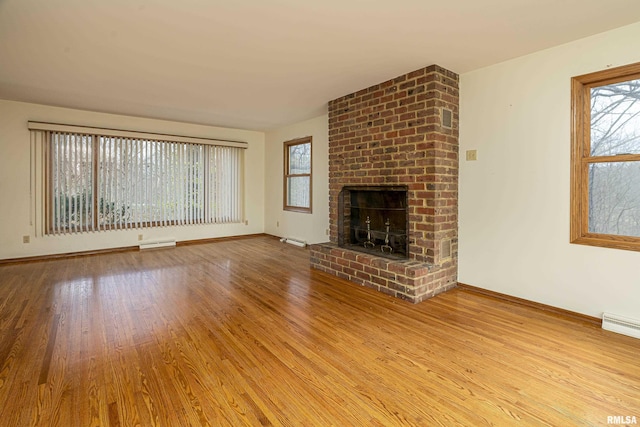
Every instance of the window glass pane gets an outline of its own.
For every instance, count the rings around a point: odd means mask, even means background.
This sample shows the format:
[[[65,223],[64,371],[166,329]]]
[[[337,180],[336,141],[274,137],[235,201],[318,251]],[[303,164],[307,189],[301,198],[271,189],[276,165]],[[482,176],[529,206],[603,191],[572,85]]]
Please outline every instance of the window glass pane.
[[[596,233],[609,234],[640,237],[640,162],[608,162],[591,164],[589,168],[589,232]]]
[[[603,156],[625,154],[635,154],[640,153],[640,80],[632,80],[593,88],[591,88],[591,156]]]
[[[92,194],[93,170],[92,136],[61,133],[53,133],[51,137],[51,166],[52,204],[51,229],[55,232],[84,231],[92,224],[93,204]]]
[[[287,206],[310,208],[310,177],[306,176],[300,177],[287,177]]]
[[[289,146],[289,169],[288,174],[311,174],[311,144],[307,143],[301,144],[293,145]]]
[[[116,138],[107,138],[101,137],[99,147],[100,149],[98,157],[99,161],[98,169],[99,173],[98,178],[101,185],[98,194],[98,222],[101,226],[106,224],[110,225],[125,221],[129,218],[130,212],[130,205],[122,198],[123,191],[117,191],[121,190],[126,181],[125,159],[121,151],[121,141]]]

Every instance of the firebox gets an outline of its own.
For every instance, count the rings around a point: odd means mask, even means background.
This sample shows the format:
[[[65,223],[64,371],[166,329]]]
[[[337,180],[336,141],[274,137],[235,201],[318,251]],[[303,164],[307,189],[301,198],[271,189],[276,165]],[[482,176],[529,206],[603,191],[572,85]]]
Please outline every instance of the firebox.
[[[339,246],[384,257],[395,259],[408,259],[409,248],[408,229],[408,190],[406,186],[359,186],[357,187],[343,187],[339,195],[338,206],[338,242]]]

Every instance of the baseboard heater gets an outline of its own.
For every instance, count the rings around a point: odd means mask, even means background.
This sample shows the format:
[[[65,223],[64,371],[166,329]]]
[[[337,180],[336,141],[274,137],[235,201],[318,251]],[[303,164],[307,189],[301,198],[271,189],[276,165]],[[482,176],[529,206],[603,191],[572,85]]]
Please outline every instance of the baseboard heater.
[[[608,313],[603,314],[602,328],[606,330],[622,334],[640,339],[640,320],[632,319]]]
[[[166,239],[160,239],[141,242],[139,244],[139,249],[141,250],[154,249],[172,247],[176,246],[176,238],[168,238]]]
[[[306,247],[306,242],[297,239],[287,238],[281,238],[280,240],[281,242],[290,244],[295,246],[302,247]]]

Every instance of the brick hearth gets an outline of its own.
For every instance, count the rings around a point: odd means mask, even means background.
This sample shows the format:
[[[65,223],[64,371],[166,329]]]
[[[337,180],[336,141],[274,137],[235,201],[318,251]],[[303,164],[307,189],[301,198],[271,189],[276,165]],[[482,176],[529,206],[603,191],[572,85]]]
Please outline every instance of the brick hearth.
[[[416,303],[455,286],[457,278],[458,120],[458,75],[435,65],[433,65],[331,101],[329,108],[330,243],[311,246],[311,267]],[[409,192],[409,258],[405,260],[393,260],[338,247],[338,196],[343,186],[382,186],[386,185],[407,185]]]

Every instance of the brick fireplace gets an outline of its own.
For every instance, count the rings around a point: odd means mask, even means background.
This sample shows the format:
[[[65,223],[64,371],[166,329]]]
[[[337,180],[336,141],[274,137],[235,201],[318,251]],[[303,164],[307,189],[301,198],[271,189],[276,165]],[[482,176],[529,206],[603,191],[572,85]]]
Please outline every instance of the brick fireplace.
[[[416,303],[454,287],[457,282],[458,136],[458,106],[459,94],[457,74],[433,65],[334,100],[329,103],[329,165],[330,243],[311,245],[311,263],[312,267],[377,290]],[[344,212],[345,195],[356,189],[364,191],[377,189],[406,188],[406,208],[408,219],[405,232],[408,251],[404,257],[394,257],[381,251],[387,227],[382,222],[392,215],[376,219],[375,232],[370,234],[379,238],[363,250],[345,242],[346,237],[340,234],[346,220],[353,222],[353,213]],[[366,228],[372,225],[358,225],[358,239],[366,244]]]

